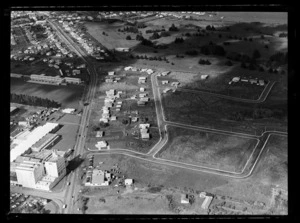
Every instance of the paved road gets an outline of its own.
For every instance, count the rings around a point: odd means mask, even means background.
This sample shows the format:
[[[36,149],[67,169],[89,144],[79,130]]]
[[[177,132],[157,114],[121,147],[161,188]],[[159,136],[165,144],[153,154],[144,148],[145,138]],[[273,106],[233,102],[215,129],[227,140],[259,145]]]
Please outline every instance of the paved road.
[[[83,108],[79,130],[79,136],[77,139],[74,152],[73,157],[79,156],[79,155],[83,154],[85,141],[87,132],[87,126],[91,113],[92,100],[94,97],[96,89],[97,77],[97,73],[92,63],[86,59],[87,55],[64,31],[59,25],[49,20],[48,21],[57,32],[57,34],[66,45],[75,52],[84,60],[87,65],[88,72],[90,76],[90,80],[89,87],[85,102],[88,102],[88,105]],[[66,192],[65,198],[64,199],[64,203],[68,206],[62,213],[72,213],[73,209],[74,201],[78,192],[78,185],[75,180],[78,179],[78,172],[79,168],[71,173],[67,178],[68,182],[71,182],[71,184]]]

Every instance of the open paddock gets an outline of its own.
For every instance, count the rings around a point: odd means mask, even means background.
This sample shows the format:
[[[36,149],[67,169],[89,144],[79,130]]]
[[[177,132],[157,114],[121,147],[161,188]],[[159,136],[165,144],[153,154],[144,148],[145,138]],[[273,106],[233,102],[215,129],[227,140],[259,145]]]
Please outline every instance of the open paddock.
[[[242,172],[245,165],[257,143],[257,139],[240,137],[228,134],[210,133],[207,132],[172,126],[167,126],[169,142],[156,154],[156,157],[164,159],[186,163],[228,171],[239,173]]]

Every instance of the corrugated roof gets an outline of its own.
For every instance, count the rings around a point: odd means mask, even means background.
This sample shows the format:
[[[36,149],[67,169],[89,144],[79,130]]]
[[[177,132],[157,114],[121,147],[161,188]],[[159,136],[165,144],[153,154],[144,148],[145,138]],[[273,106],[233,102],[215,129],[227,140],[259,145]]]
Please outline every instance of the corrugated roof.
[[[49,123],[49,122],[44,125],[36,128],[28,135],[26,140],[20,144],[15,147],[15,148],[11,150],[10,155],[10,159],[11,163],[13,161],[20,155],[26,151],[33,145],[48,133],[53,130],[53,129],[59,125],[58,123]]]

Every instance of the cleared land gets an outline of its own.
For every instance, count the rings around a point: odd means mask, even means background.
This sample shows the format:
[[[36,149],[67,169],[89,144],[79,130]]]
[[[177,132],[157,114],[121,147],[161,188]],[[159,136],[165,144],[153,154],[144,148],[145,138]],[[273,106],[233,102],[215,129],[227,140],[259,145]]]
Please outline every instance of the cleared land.
[[[228,135],[217,134],[183,128],[172,126],[168,126],[168,132],[169,140],[165,147],[160,150],[156,157],[181,162],[224,170],[226,171],[241,172],[254,148],[257,142],[256,140]]]
[[[129,48],[134,46],[138,44],[139,42],[135,40],[135,38],[136,34],[132,33],[120,32],[116,31],[120,28],[123,28],[124,24],[122,23],[115,23],[111,24],[100,22],[94,23],[96,22],[86,22],[85,25],[87,29],[87,30],[93,37],[107,48],[112,49],[120,47]],[[127,35],[131,36],[131,40],[126,40]],[[107,34],[108,35],[103,35],[103,31]]]
[[[262,105],[258,105],[228,100],[209,95],[205,95],[200,93],[195,93],[176,91],[177,92],[167,94],[162,97],[165,117],[168,121],[178,122],[193,125],[199,125],[207,127],[211,127],[221,129],[238,131],[252,134],[259,133],[267,126],[271,125],[277,128],[286,127],[286,104],[282,101],[268,101]],[[255,116],[246,114],[250,112],[252,114],[257,109],[265,109],[270,110],[267,112],[273,112],[271,117],[266,116],[266,118],[254,118]],[[236,112],[241,112],[245,115],[245,119],[242,121],[233,121],[238,119],[232,117],[238,113]]]
[[[69,107],[78,109],[79,105],[79,101],[81,100],[81,96],[84,88],[84,86],[80,85],[58,86],[52,85],[38,84],[25,82],[24,80],[16,78],[11,78],[10,86],[11,90],[11,93],[21,94],[25,94],[39,97],[48,98],[48,99],[56,101],[62,104],[62,107]]]

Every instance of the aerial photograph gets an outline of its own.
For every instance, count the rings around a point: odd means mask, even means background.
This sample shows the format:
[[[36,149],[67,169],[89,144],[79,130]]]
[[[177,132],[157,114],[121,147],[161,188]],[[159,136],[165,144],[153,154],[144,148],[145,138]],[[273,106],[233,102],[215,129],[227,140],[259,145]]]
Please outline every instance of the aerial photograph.
[[[125,9],[90,10],[49,9],[32,11],[19,9],[10,10],[10,155],[9,214],[61,214],[84,215],[149,215],[238,216],[288,216],[288,148],[287,144],[288,102],[288,12],[240,11],[209,11],[191,10],[148,11]]]

